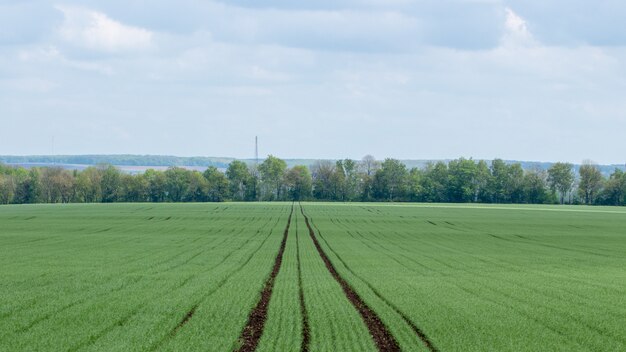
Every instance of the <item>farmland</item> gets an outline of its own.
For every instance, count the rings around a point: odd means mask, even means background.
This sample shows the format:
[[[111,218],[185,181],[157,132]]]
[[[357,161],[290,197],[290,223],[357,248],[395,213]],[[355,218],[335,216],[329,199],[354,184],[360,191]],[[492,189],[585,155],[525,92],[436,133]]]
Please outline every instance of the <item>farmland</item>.
[[[242,351],[545,351],[613,351],[626,350],[626,210],[622,208],[569,206],[378,204],[291,203],[159,204],[129,204],[34,205],[0,206],[0,351],[172,351],[177,350]]]

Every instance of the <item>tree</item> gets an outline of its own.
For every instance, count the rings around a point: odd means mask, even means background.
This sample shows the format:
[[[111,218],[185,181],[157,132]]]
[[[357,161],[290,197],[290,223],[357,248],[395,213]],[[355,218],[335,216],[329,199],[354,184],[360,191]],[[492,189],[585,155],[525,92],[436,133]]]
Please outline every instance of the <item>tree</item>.
[[[61,202],[68,203],[75,199],[75,189],[75,179],[74,175],[66,170],[62,170],[57,176],[57,179],[55,180]]]
[[[143,176],[147,183],[147,195],[150,202],[165,202],[167,195],[166,182],[167,182],[165,174],[162,172],[157,171],[153,169],[147,169]]]
[[[344,185],[345,201],[353,201],[358,199],[359,193],[360,179],[358,169],[358,163],[351,159],[345,159],[343,162],[343,167],[345,175]]]
[[[83,202],[100,202],[102,198],[102,170],[95,167],[89,167],[78,174],[76,181],[76,190],[79,200]]]
[[[559,192],[560,198],[560,204],[564,204],[566,195],[570,192],[573,186],[574,180],[574,175],[572,170],[573,164],[559,162],[554,164],[549,168],[548,173],[548,182],[553,192]]]
[[[506,164],[503,160],[499,159],[492,160],[491,169],[491,173],[492,177],[490,179],[489,191],[491,195],[492,202],[497,203],[509,202],[509,193],[507,187],[509,183],[509,176],[508,168]]]
[[[333,177],[336,165],[329,161],[324,160],[315,162],[312,167],[313,189],[313,195],[315,199],[322,200],[334,200],[333,185]]]
[[[298,165],[288,170],[285,176],[285,180],[289,194],[291,199],[297,201],[308,199],[311,195],[312,189],[312,181],[311,174],[308,168],[302,165]]]
[[[181,202],[186,195],[188,188],[188,170],[178,167],[170,167],[164,172],[165,176],[165,187],[167,199],[172,202]]]
[[[346,201],[345,182],[346,177],[342,159],[338,161],[336,161],[334,171],[331,176],[331,185],[332,199],[340,201]]]
[[[546,184],[546,178],[547,180],[546,172],[542,170],[537,169],[535,170],[530,170],[525,173],[523,183],[523,197],[526,203],[537,204],[546,203],[549,199]]]
[[[606,204],[613,205],[626,205],[626,172],[616,169],[610,176],[607,182],[606,181],[606,186],[603,192],[603,197]]]
[[[424,171],[421,183],[423,192],[422,200],[426,202],[448,202],[448,165],[445,163],[440,161],[436,163],[429,163]]]
[[[519,163],[515,163],[508,166],[508,178],[506,186],[507,190],[508,196],[509,201],[513,203],[522,203],[524,199],[524,171],[522,167]]]
[[[476,180],[477,174],[477,166],[473,160],[461,158],[459,159],[450,161],[448,164],[448,186],[449,200],[453,202],[471,202],[476,196],[476,188],[477,184]]]
[[[30,204],[37,203],[41,201],[41,173],[39,168],[31,168],[28,172],[27,176],[22,179],[18,180],[18,183],[15,195],[14,202],[21,204]]]
[[[360,166],[361,166],[362,170],[367,176],[372,177],[373,177],[374,173],[380,168],[380,162],[376,160],[373,156],[368,154],[362,158]]]
[[[287,168],[287,165],[285,161],[276,157],[270,155],[259,165],[258,169],[260,174],[261,181],[265,189],[264,195],[263,196],[265,200],[280,200],[282,193],[284,175]]]
[[[388,158],[381,164],[381,168],[376,171],[374,175],[374,193],[376,198],[383,200],[395,201],[404,199],[406,195],[408,182],[408,172],[405,164],[395,159]]]
[[[42,169],[41,178],[43,201],[49,203],[68,202],[73,199],[75,188],[73,175],[66,170],[59,167],[47,167]]]
[[[250,178],[251,176],[248,167],[245,163],[241,161],[235,160],[230,163],[226,171],[226,176],[228,179],[230,186],[230,192],[234,201],[242,201],[246,199],[247,189],[246,189],[250,182]]]
[[[418,168],[412,168],[409,172],[408,179],[407,177],[408,199],[411,201],[423,201],[423,191],[422,180],[424,176],[424,172]]]
[[[149,200],[148,192],[149,184],[147,179],[144,174],[134,175],[126,174],[122,174],[120,181],[120,191],[118,195],[118,200],[126,202],[145,202]]]
[[[225,175],[221,172],[214,166],[210,166],[203,173],[204,177],[207,181],[208,196],[208,200],[214,202],[222,202],[228,198],[228,193],[229,185],[228,180]]]
[[[0,204],[8,204],[12,203],[15,195],[16,187],[13,176],[5,174],[0,173]]]
[[[600,192],[604,179],[598,167],[589,161],[584,161],[579,170],[580,180],[578,190],[579,195],[583,200],[585,204],[594,204],[598,195]]]
[[[188,187],[185,193],[184,201],[193,202],[203,202],[207,201],[209,196],[210,190],[210,184],[208,180],[203,173],[194,170],[187,174],[188,178],[187,187]]]
[[[101,182],[102,197],[101,201],[105,203],[115,202],[118,201],[118,197],[120,190],[120,186],[121,174],[120,170],[115,167],[111,165],[100,165],[101,173],[102,173]]]
[[[489,191],[488,187],[491,182],[491,173],[488,164],[484,160],[480,160],[476,165],[476,171],[475,176],[473,180],[474,186],[474,202],[489,202]]]

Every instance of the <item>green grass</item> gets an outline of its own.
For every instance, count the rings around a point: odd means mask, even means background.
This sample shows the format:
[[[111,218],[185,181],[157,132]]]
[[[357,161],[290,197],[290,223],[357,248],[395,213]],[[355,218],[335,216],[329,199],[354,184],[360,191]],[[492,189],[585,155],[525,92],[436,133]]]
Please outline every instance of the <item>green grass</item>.
[[[384,322],[404,351],[428,350],[402,316],[412,321],[440,351],[613,351],[626,350],[626,236],[626,209],[605,207],[424,204],[345,204],[303,203],[304,210],[334,266]],[[139,351],[194,350],[231,351],[239,345],[238,338],[273,266],[292,205],[285,203],[231,203],[223,204],[145,204],[0,206],[0,351]],[[258,351],[299,350],[302,339],[302,317],[298,292],[302,288],[309,326],[311,351],[376,351],[363,320],[326,269],[310,238],[300,208],[295,207],[283,260],[275,285]]]

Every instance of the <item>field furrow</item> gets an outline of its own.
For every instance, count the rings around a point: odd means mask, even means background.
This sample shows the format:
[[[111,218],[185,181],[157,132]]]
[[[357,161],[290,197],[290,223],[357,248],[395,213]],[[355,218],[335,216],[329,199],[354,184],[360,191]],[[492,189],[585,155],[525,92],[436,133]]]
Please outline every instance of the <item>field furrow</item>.
[[[32,205],[0,206],[0,351],[360,351],[626,351],[626,211],[591,207],[315,203],[258,203]]]
[[[312,228],[301,204],[300,209],[305,221],[310,236],[316,248],[326,267],[335,280],[339,283],[348,299],[360,314],[368,329],[379,351],[399,351],[400,348],[395,338],[390,332],[380,318],[363,300],[359,295],[341,275],[337,271],[317,239],[315,232]]]

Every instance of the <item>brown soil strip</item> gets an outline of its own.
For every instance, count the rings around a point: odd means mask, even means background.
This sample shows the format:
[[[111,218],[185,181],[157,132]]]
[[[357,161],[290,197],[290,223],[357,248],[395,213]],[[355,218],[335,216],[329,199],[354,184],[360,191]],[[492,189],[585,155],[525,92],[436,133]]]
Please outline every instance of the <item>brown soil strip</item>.
[[[301,264],[300,258],[299,241],[298,225],[296,216],[296,244],[297,264],[298,280],[299,294],[299,298],[302,321],[302,335],[301,352],[309,352],[310,334],[310,329],[308,319],[308,314],[306,308],[304,297],[302,281]]]
[[[405,314],[394,304],[381,294],[366,280],[361,276],[354,272],[345,262],[330,245],[321,233],[315,224],[314,225],[320,236],[324,241],[326,245],[346,268],[351,273],[357,277],[371,289],[373,293],[390,307],[404,320],[406,324],[410,326],[413,331],[422,342],[429,351],[433,352],[437,352],[439,351],[433,343],[428,337],[416,324],[411,321],[409,317]],[[398,263],[402,265],[399,261]]]
[[[348,299],[360,314],[368,329],[379,351],[400,351],[399,345],[395,338],[387,328],[379,317],[363,300],[349,284],[337,271],[318,241],[314,231],[311,226],[308,218],[305,214],[300,204],[301,211],[310,235],[319,254],[334,279],[339,283]]]
[[[270,230],[270,232],[262,241],[259,245],[248,257],[245,262],[241,263],[237,268],[228,275],[223,278],[213,289],[204,293],[201,298],[196,301],[195,307],[199,306],[205,300],[222,287],[230,278],[234,276],[243,269],[263,246],[267,240],[272,236],[273,230]],[[176,328],[172,330],[173,334],[172,333],[165,335],[152,346],[148,351],[155,351],[169,339],[174,337],[180,328],[176,329]],[[193,316],[185,315],[189,318],[183,320],[186,324]],[[274,225],[276,225],[280,219],[278,219]],[[224,262],[226,260],[222,260],[220,264]],[[237,250],[241,249],[243,247],[239,247]],[[260,229],[257,233],[260,233]],[[229,256],[232,252],[227,255]],[[219,264],[215,266],[216,268]]]
[[[265,323],[267,316],[269,305],[276,278],[279,273],[286,244],[293,211],[293,203],[280,247],[277,255],[270,275],[266,281],[259,300],[257,304],[249,315],[247,323],[240,335],[241,346],[235,351],[240,352],[250,352],[255,351],[257,347],[263,332]]]
[[[197,309],[198,305],[195,305],[190,309],[176,327],[171,331],[170,336],[174,336],[178,330],[182,328],[192,317]]]

